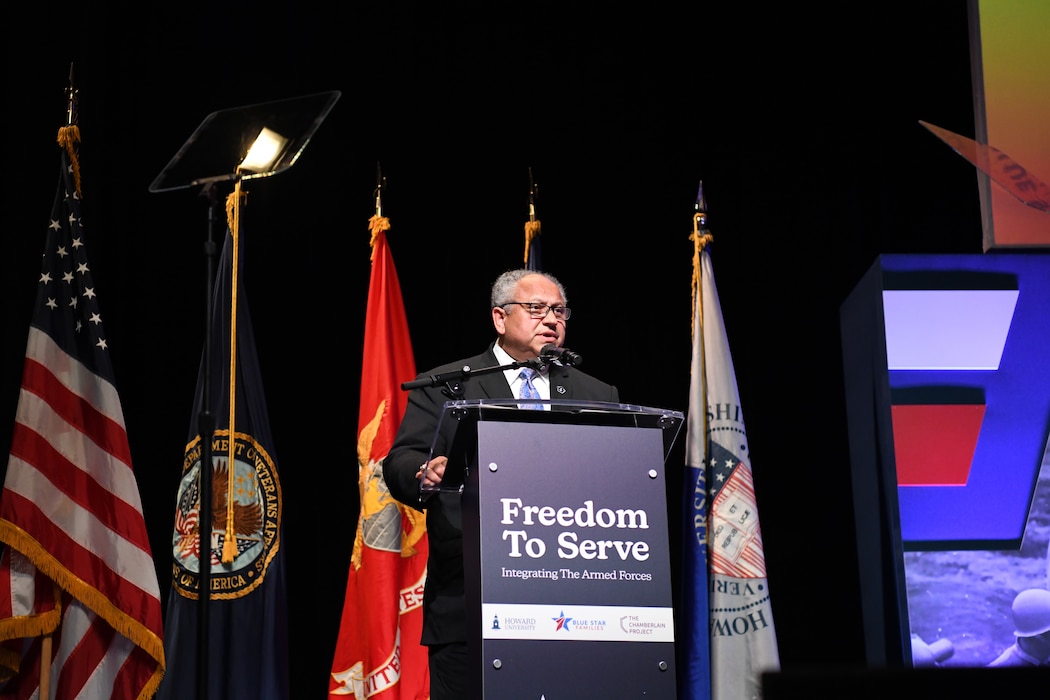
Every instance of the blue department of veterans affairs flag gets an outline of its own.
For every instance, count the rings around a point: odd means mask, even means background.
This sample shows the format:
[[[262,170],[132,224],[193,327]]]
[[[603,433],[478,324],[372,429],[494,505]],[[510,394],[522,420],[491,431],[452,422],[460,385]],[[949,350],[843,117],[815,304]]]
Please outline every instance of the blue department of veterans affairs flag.
[[[73,125],[59,129],[59,143],[63,146],[58,187],[49,224],[28,341],[10,454],[0,504],[0,697],[20,700],[44,696],[52,700],[143,700],[152,696],[165,670],[160,593],[143,514],[99,300],[87,255],[80,203],[80,174],[75,145],[79,140],[79,128]]]
[[[226,235],[214,292],[211,356],[202,358],[183,466],[183,476],[176,496],[172,545],[172,585],[167,608],[165,649],[169,667],[157,700],[187,700],[197,697],[200,557],[209,556],[212,595],[208,602],[207,672],[209,700],[290,700],[286,581],[283,542],[283,498],[244,283],[243,251],[238,249],[235,223]],[[204,474],[212,483],[212,535],[201,540],[199,528],[202,451],[199,419],[206,372],[211,372],[210,410],[216,426],[211,443],[211,467]]]
[[[697,232],[694,236],[694,343],[687,440],[687,475],[694,486],[686,503],[687,557],[684,567],[688,586],[685,596],[696,595],[698,601],[707,598],[710,660],[710,697],[714,700],[756,700],[761,697],[761,674],[779,669],[779,656],[771,607],[762,540],[745,428],[734,369],[707,244],[711,236]],[[697,644],[698,651],[689,655],[687,698],[708,698],[701,674],[703,644]],[[698,635],[703,613],[697,601],[689,609],[689,633]],[[698,593],[702,583],[706,583],[704,597]],[[706,533],[701,529],[706,508]],[[701,564],[706,560],[706,582]]]

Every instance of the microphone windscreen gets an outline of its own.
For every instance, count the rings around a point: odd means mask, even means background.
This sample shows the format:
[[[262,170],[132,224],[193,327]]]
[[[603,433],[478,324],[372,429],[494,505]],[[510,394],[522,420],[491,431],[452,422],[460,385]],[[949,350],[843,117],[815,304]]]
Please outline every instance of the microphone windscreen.
[[[560,351],[557,345],[552,343],[544,345],[541,349],[540,356],[547,358],[553,358],[557,359],[560,355]]]

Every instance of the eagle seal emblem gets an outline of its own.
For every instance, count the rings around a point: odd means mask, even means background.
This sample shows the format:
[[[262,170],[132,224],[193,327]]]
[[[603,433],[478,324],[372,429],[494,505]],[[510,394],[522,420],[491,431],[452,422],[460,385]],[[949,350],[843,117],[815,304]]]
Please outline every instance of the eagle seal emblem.
[[[200,514],[201,441],[198,436],[186,448],[182,478],[178,489],[172,545],[173,557],[173,587],[185,598],[196,599],[199,593],[201,552],[209,556],[212,599],[233,599],[247,594],[262,583],[269,565],[280,546],[282,502],[280,484],[274,462],[266,450],[249,435],[236,432],[231,446],[228,430],[215,431],[212,443],[212,467],[210,476],[212,489],[212,531],[205,547],[201,543]]]

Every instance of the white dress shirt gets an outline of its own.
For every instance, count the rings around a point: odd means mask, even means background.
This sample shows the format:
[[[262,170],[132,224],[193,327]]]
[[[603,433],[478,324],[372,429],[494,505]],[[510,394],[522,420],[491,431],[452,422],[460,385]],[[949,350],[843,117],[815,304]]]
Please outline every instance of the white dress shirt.
[[[539,393],[541,399],[550,399],[551,395],[549,378],[545,371],[537,371],[533,378],[533,385]],[[515,367],[503,371],[513,394],[517,398],[523,380],[520,376],[521,367]],[[507,365],[516,362],[498,343],[494,345],[493,350],[499,365]]]

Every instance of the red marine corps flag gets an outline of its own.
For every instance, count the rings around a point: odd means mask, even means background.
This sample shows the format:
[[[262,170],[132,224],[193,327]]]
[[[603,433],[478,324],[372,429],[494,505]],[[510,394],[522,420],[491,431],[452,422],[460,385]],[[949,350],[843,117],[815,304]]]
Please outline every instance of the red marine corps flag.
[[[366,315],[357,448],[360,509],[340,628],[329,683],[329,699],[424,700],[429,697],[429,672],[426,648],[420,645],[422,622],[422,603],[428,548],[424,514],[394,501],[382,476],[382,466],[406,409],[407,396],[400,386],[417,375],[399,282],[386,235],[391,225],[382,215],[379,180],[375,215],[370,219],[372,266]]]

